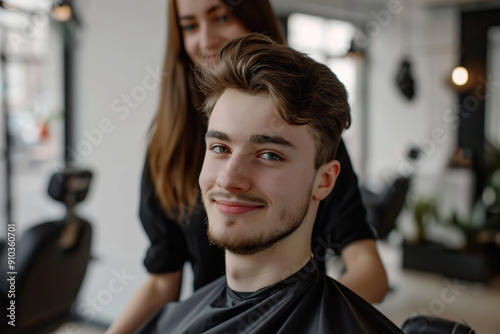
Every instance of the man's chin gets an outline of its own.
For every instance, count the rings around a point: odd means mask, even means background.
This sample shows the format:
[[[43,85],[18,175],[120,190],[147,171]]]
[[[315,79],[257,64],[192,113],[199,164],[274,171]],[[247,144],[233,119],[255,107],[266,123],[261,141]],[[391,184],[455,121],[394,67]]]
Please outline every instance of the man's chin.
[[[210,242],[218,246],[231,253],[238,255],[252,255],[266,250],[274,246],[284,240],[296,230],[300,225],[300,223],[287,230],[276,232],[270,235],[252,235],[252,231],[239,230],[232,228],[226,228],[222,231],[219,231],[208,228],[208,237]]]
[[[251,255],[263,250],[268,246],[262,247],[262,238],[253,238],[249,237],[248,232],[242,231],[229,231],[226,229],[223,231],[214,231],[214,229],[209,226],[208,229],[208,238],[211,243],[216,245],[234,254],[241,255]],[[227,221],[225,223],[227,227],[235,223],[232,221]]]
[[[265,250],[272,246],[272,244],[267,245],[267,244],[258,243],[246,240],[240,240],[238,241],[234,240],[230,240],[219,238],[214,238],[209,236],[210,242],[222,248],[226,251],[233,254],[238,255],[246,256],[255,254]]]

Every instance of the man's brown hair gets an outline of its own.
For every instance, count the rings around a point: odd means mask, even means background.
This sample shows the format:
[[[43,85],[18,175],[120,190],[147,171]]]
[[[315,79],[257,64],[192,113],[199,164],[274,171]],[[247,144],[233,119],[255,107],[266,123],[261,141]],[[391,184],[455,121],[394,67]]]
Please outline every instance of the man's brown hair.
[[[309,57],[286,46],[275,42],[270,38],[260,34],[250,34],[228,42],[220,52],[217,65],[212,68],[201,69],[196,73],[200,87],[207,97],[203,108],[205,113],[209,116],[222,93],[227,89],[234,89],[251,94],[268,92],[282,119],[287,123],[293,125],[309,125],[316,142],[316,156],[315,167],[317,168],[334,159],[342,131],[350,126],[350,108],[345,87],[328,67],[313,60]]]

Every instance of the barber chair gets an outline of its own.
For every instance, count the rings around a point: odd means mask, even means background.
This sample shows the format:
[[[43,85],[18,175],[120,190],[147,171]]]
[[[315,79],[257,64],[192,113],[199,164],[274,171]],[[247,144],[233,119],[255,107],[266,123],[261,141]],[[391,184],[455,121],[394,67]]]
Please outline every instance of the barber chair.
[[[15,327],[5,324],[10,320],[8,307],[12,301],[7,298],[7,294],[12,288],[7,281],[7,277],[2,277],[0,284],[1,293],[2,323],[1,333],[19,333],[42,334],[49,333],[55,330],[63,323],[69,319],[72,307],[84,277],[90,255],[91,235],[91,226],[89,222],[76,215],[74,211],[75,205],[84,200],[87,194],[92,175],[91,171],[83,170],[67,170],[56,173],[51,177],[48,190],[49,195],[57,201],[64,203],[67,209],[66,217],[60,220],[50,221],[39,224],[26,230],[17,241],[16,254],[15,299]],[[11,271],[7,266],[5,246],[1,263],[1,276]]]
[[[415,316],[406,320],[403,325],[402,329],[405,334],[475,334],[475,331],[466,324],[464,323],[460,323],[449,320],[443,318],[431,316]]]

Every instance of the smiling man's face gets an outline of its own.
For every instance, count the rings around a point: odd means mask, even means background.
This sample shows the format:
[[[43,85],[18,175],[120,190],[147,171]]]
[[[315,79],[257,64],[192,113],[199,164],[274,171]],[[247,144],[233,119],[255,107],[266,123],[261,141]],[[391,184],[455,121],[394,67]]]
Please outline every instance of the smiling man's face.
[[[314,164],[315,152],[315,142],[307,126],[293,126],[282,121],[268,93],[252,95],[229,88],[223,93],[213,109],[208,125],[206,140],[206,154],[199,181],[208,218],[208,232],[210,240],[231,252],[242,255],[253,254],[268,248],[292,234],[300,225],[309,211],[316,175]]]

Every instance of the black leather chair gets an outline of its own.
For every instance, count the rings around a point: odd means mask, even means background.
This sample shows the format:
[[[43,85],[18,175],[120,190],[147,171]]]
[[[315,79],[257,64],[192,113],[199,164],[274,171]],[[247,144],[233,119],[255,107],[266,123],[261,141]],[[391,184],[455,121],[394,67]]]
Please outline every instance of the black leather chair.
[[[475,334],[475,331],[466,324],[452,321],[444,318],[431,316],[419,315],[407,319],[403,325],[402,329],[405,334]]]
[[[49,195],[56,200],[64,203],[67,208],[67,216],[63,219],[41,223],[25,231],[17,242],[16,253],[16,259],[15,298],[8,300],[7,296],[10,286],[7,277],[2,277],[0,284],[2,299],[2,333],[21,333],[40,334],[52,332],[69,319],[72,307],[84,277],[90,255],[91,235],[91,226],[89,222],[77,216],[74,212],[74,205],[85,198],[92,175],[89,171],[66,170],[52,176],[49,186]],[[6,310],[11,300],[15,300],[15,327],[6,324]],[[11,271],[7,267],[5,248],[2,255],[1,270],[1,276]]]

